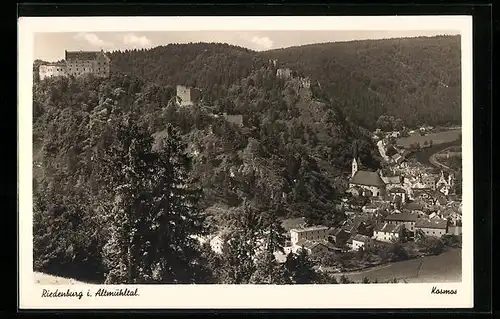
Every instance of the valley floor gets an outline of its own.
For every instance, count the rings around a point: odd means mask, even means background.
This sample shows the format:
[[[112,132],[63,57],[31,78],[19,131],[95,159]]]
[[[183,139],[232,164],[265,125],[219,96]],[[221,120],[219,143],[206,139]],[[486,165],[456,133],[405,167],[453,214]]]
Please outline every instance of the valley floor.
[[[401,281],[409,283],[425,283],[448,282],[460,282],[462,279],[462,253],[461,249],[451,249],[436,256],[426,256],[421,258],[398,262],[372,268],[367,270],[347,273],[344,273],[349,279],[356,282],[361,282],[365,276],[372,281],[376,280],[382,282],[396,278]],[[338,280],[343,273],[339,273],[334,275]]]

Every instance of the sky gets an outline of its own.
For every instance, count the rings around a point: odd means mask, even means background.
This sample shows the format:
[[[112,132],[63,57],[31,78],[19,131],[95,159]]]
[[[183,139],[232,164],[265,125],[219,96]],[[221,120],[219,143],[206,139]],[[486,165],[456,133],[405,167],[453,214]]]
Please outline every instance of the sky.
[[[147,32],[143,31],[131,32],[64,32],[36,33],[34,43],[34,58],[46,61],[57,61],[63,59],[65,50],[71,51],[84,50],[102,50],[107,51],[131,49],[150,48],[173,43],[206,42],[213,42],[226,43],[243,47],[257,51],[262,51],[274,49],[315,43],[336,42],[371,39],[382,39],[406,37],[429,36],[459,34],[456,32],[443,30],[429,31],[335,31],[328,30],[312,31],[270,31],[260,30],[258,31],[187,31]]]

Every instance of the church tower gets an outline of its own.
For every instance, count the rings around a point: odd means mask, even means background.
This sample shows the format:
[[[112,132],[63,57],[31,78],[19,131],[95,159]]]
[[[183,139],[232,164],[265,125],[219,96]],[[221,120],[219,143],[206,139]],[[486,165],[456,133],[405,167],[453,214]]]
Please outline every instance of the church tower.
[[[352,166],[352,172],[351,177],[355,175],[355,174],[359,169],[359,158],[358,160],[355,156],[353,159]]]
[[[352,173],[351,177],[355,175],[355,173],[359,170],[360,162],[358,151],[358,145],[356,139],[353,144],[353,156],[352,169]]]

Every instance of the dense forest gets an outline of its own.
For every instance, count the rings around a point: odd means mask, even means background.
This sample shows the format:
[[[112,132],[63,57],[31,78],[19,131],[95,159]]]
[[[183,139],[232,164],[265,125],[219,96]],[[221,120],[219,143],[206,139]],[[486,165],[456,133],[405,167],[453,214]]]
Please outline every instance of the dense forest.
[[[204,98],[207,103],[214,103],[225,97],[230,86],[237,84],[254,70],[267,65],[270,59],[277,59],[280,67],[288,67],[300,75],[309,76],[315,86],[320,86],[327,96],[355,123],[369,129],[375,129],[379,115],[386,115],[402,119],[406,126],[412,127],[422,124],[435,125],[460,124],[461,114],[461,60],[459,36],[427,37],[357,41],[308,45],[263,52],[255,52],[244,48],[223,44],[196,43],[192,44],[171,44],[147,50],[130,50],[123,52],[117,51],[110,53],[114,70],[119,73],[133,74],[160,85],[174,87],[178,84],[197,86],[203,90]]]
[[[199,250],[195,240],[187,235],[201,235],[214,232],[217,228],[234,229],[231,238],[241,238],[240,245],[246,245],[245,237],[258,238],[255,233],[240,232],[253,223],[242,224],[248,213],[259,221],[255,230],[281,234],[277,222],[281,217],[306,216],[309,222],[334,225],[340,216],[334,205],[335,200],[344,190],[345,175],[349,168],[353,144],[357,145],[363,163],[375,168],[380,164],[371,141],[362,129],[346,121],[341,112],[327,100],[320,100],[311,95],[309,90],[298,87],[296,81],[280,81],[271,70],[261,68],[228,89],[228,95],[210,109],[201,107],[181,108],[171,101],[174,93],[170,88],[147,82],[138,77],[116,74],[109,79],[95,78],[91,75],[77,78],[50,78],[34,84],[33,90],[34,178],[34,239],[35,269],[51,273],[80,277],[87,276],[87,280],[122,282],[137,280],[144,282],[247,282],[251,279],[234,279],[231,274],[219,274],[215,280],[213,272],[199,267],[211,263],[200,259],[231,263],[231,254],[219,260],[208,252]],[[238,126],[212,114],[224,111],[243,115],[244,127]],[[223,213],[209,214],[207,209],[215,205],[225,205]],[[164,264],[174,256],[177,262],[175,270]],[[128,262],[136,266],[128,274],[121,270]],[[180,256],[173,245],[184,248]],[[235,254],[242,247],[230,247]]]

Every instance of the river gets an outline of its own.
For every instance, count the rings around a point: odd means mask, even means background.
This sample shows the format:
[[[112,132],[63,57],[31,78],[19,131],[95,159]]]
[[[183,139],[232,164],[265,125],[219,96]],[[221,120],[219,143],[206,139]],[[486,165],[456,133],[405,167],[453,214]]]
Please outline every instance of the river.
[[[457,146],[461,145],[461,141],[456,140],[452,142],[444,143],[425,148],[415,153],[415,156],[417,160],[421,163],[425,165],[432,165],[432,164],[429,159],[433,155],[451,146]]]
[[[395,278],[408,283],[422,283],[445,282],[460,282],[462,277],[462,266],[461,249],[450,249],[437,256],[427,256],[420,258],[398,262],[388,264],[371,268],[366,270],[353,272],[334,274],[338,281],[344,273],[351,281],[360,282],[366,277],[371,281],[377,280],[379,282],[387,281]]]

